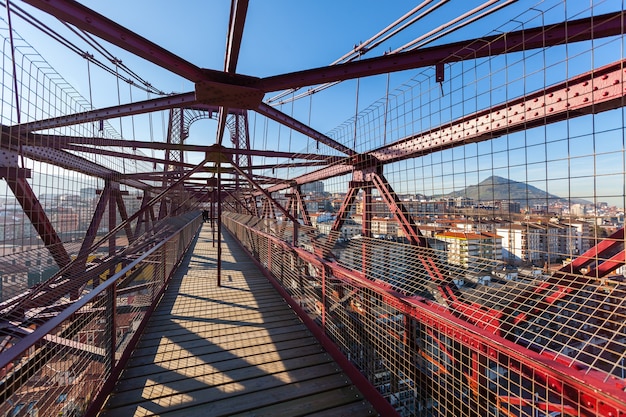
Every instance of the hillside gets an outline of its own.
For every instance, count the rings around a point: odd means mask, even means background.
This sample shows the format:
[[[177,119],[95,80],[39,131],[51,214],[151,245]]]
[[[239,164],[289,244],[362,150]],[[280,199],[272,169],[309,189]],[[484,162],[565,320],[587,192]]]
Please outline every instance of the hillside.
[[[478,184],[469,186],[464,189],[443,195],[444,198],[454,198],[463,196],[471,199],[475,201],[487,201],[508,200],[518,202],[523,205],[548,204],[558,201],[566,202],[567,199],[546,192],[536,187],[520,182],[497,176],[491,176]],[[591,204],[585,200],[578,199],[570,201],[572,203]]]

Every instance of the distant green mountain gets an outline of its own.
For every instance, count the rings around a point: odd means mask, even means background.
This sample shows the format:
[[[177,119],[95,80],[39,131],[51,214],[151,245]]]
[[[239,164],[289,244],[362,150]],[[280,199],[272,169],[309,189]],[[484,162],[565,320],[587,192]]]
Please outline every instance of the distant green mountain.
[[[508,200],[518,202],[524,206],[529,205],[552,203],[558,201],[567,201],[565,199],[553,194],[550,194],[536,187],[520,182],[497,176],[492,176],[475,185],[471,185],[462,190],[456,191],[442,196],[446,198],[466,197],[476,201],[487,201]],[[571,201],[573,203],[590,204],[587,200],[576,199]]]

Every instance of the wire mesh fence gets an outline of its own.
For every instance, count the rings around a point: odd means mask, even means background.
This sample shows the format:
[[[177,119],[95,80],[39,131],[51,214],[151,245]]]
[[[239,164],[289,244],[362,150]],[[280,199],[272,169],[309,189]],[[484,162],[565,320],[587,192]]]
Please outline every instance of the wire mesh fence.
[[[84,409],[112,369],[189,242],[191,232],[175,233],[183,224],[195,224],[198,209],[224,207],[223,223],[401,415],[625,416],[624,209],[626,205],[623,1],[568,2],[547,0],[487,30],[478,26],[474,39],[430,66],[387,76],[385,82],[368,84],[364,78],[354,84],[354,116],[324,135],[260,104],[250,126],[243,110],[227,123],[236,152],[203,145],[185,147],[190,123],[214,116],[208,108],[174,109],[167,118],[145,115],[144,142],[134,139],[138,113],[115,123],[83,118],[96,106],[73,89],[26,41],[2,28],[2,65],[0,185],[0,303],[3,337],[1,358],[15,346],[42,337],[5,363],[1,380],[4,411],[52,410],[67,413]],[[195,166],[185,157],[188,149],[203,153],[213,167]],[[372,95],[367,86],[379,89],[384,97],[365,107],[362,99]],[[313,102],[297,105],[311,121]],[[153,132],[161,129],[165,138],[154,140]],[[287,147],[287,157],[270,151]],[[283,123],[298,129],[285,135]],[[43,395],[45,402],[32,403],[34,395]],[[112,88],[120,95],[117,73]],[[164,248],[150,252],[165,239]],[[218,183],[215,172],[225,175]]]
[[[0,386],[0,412],[8,415],[81,415],[87,412],[96,397],[106,391],[105,384],[111,384],[121,370],[122,357],[129,355],[151,310],[159,299],[169,279],[194,238],[201,224],[199,216],[195,215],[173,219],[159,226],[159,232],[149,241],[129,246],[126,251],[76,275],[62,273],[59,280],[52,278],[47,284],[32,288],[28,295],[3,308],[3,350],[0,356],[2,379]],[[82,281],[82,286],[90,289],[77,293],[78,281]],[[72,286],[63,285],[63,281],[72,281]],[[41,299],[50,300],[42,304]]]
[[[352,246],[357,255],[339,256],[339,260],[325,260],[302,248],[293,248],[287,240],[255,228],[257,218],[239,214],[224,216],[224,225],[270,273],[273,278],[287,291],[293,302],[309,316],[396,409],[402,415],[501,415],[529,415],[559,413],[570,416],[591,414],[606,415],[623,413],[622,399],[623,369],[618,357],[624,352],[618,347],[623,299],[612,298],[611,306],[602,303],[608,296],[599,296],[596,285],[587,285],[569,295],[545,278],[516,281],[512,285],[480,286],[488,301],[466,288],[455,292],[457,301],[450,301],[450,289],[439,288],[413,264],[419,259],[432,256],[432,249],[420,250],[412,246],[372,239],[362,239]],[[529,294],[540,294],[543,288],[549,296],[564,299],[548,307],[550,300],[533,298]],[[355,257],[363,268],[363,259],[367,259],[365,272],[353,267]],[[571,305],[577,302],[586,310],[573,314]],[[604,305],[604,314],[593,311]],[[405,272],[399,265],[407,265]]]
[[[513,416],[584,415],[620,415],[626,412],[624,355],[625,331],[623,206],[624,198],[623,35],[578,43],[568,42],[543,48],[443,64],[442,68],[428,67],[328,134],[335,140],[356,150],[361,155],[345,163],[345,167],[311,168],[296,178],[305,210],[294,212],[298,225],[297,247],[285,245],[293,241],[294,219],[268,217],[263,227],[245,215],[227,215],[225,223],[283,286],[402,415],[506,415]],[[574,18],[594,16],[610,4],[571,8],[561,2],[545,2],[487,34],[481,46],[495,48],[508,32]],[[288,194],[274,193],[276,204],[289,200]]]

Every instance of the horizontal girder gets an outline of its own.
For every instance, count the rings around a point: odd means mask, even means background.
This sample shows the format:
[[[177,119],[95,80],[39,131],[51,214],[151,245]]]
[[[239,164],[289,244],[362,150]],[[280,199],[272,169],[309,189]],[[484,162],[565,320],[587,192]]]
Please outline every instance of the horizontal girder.
[[[450,63],[548,47],[568,43],[624,34],[625,18],[624,10],[618,12],[534,28],[527,29],[420,49],[324,67],[264,78],[258,81],[259,87],[267,92],[320,84],[431,66],[442,63]]]
[[[359,158],[371,158],[381,164],[385,164],[435,152],[444,149],[469,143],[489,140],[506,134],[587,114],[596,113],[621,107],[626,93],[626,77],[624,77],[624,59],[590,72],[579,75],[563,82],[462,118],[422,133],[405,138],[366,153]],[[351,172],[353,166],[346,161],[292,179],[300,184],[331,178]],[[287,185],[276,185],[270,190],[274,192],[287,188]]]

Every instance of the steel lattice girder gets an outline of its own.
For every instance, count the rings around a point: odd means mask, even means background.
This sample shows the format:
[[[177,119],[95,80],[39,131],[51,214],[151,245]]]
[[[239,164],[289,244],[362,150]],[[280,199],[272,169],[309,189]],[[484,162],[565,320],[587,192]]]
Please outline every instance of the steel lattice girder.
[[[510,133],[583,115],[597,113],[622,107],[626,93],[625,60],[621,60],[590,72],[579,75],[556,85],[462,118],[434,129],[402,139],[391,144],[366,153],[366,155],[375,158],[382,165],[435,152],[444,149],[469,143],[489,140]],[[303,175],[292,180],[300,184],[326,179],[349,173],[352,169],[351,161],[347,161]],[[279,184],[269,189],[272,193],[287,188],[287,184]]]
[[[166,96],[144,101],[98,109],[89,111],[19,124],[11,127],[23,134],[34,131],[50,129],[66,126],[140,114],[180,107],[190,107],[197,103],[194,92]]]
[[[491,108],[462,118],[454,122],[402,140],[390,145],[382,147],[369,153],[381,162],[388,163],[463,144],[487,140],[507,134],[563,120],[573,117],[618,108],[624,105],[625,86],[624,67],[626,60],[621,60],[577,76],[567,81]]]
[[[118,172],[90,161],[84,158],[62,150],[51,147],[25,145],[20,147],[19,153],[10,147],[12,141],[8,140],[4,140],[8,131],[4,130],[0,142],[0,148],[6,154],[18,154],[37,161],[49,163],[56,166],[72,170],[100,178],[121,178],[123,175]],[[140,189],[147,189],[151,187],[143,182],[128,179],[121,182],[129,186]]]

